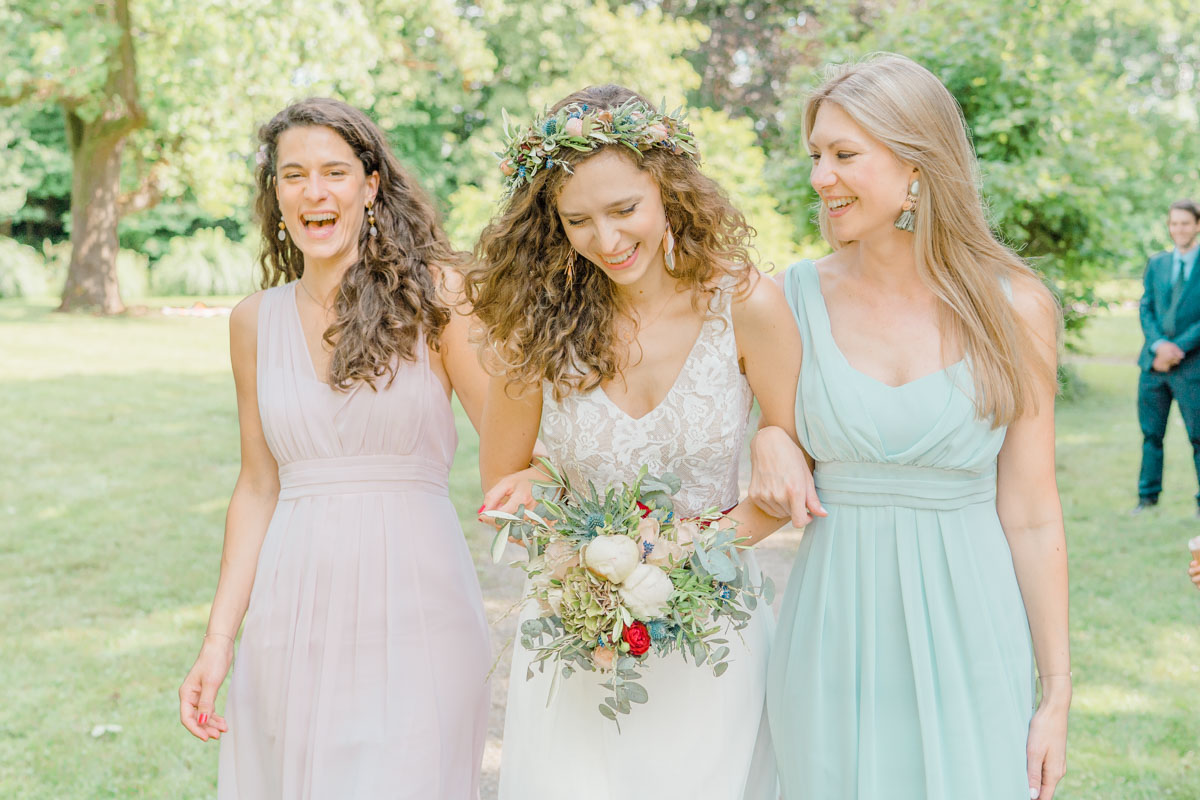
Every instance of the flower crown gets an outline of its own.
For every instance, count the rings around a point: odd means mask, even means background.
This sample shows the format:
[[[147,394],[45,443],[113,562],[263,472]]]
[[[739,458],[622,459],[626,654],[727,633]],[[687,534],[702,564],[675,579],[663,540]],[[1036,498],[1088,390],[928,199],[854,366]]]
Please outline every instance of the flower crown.
[[[567,150],[587,152],[609,144],[622,144],[639,154],[655,146],[699,160],[693,136],[680,109],[669,113],[664,108],[660,111],[635,98],[631,98],[614,109],[596,109],[580,103],[567,104],[555,114],[537,118],[532,125],[516,134],[511,132],[506,111],[504,117],[507,148],[498,155],[508,194],[531,181],[538,171],[552,168],[556,163],[571,173],[570,163],[561,155]]]

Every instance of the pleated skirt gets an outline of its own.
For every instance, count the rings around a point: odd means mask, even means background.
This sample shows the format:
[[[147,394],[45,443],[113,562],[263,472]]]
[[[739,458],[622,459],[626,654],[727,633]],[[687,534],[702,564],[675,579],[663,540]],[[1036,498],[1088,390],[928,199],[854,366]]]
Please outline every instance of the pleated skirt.
[[[226,711],[229,730],[220,741],[219,800],[376,800],[380,798],[472,800],[477,797],[489,699],[490,645],[479,583],[453,507],[445,495],[415,491],[379,491],[297,497],[279,502],[262,547],[240,648],[234,665]]]
[[[827,504],[830,514],[808,526],[788,583],[768,673],[768,711],[785,800],[1027,800],[1025,744],[1033,709],[1032,655],[1028,623],[1008,547],[992,501],[950,510]]]

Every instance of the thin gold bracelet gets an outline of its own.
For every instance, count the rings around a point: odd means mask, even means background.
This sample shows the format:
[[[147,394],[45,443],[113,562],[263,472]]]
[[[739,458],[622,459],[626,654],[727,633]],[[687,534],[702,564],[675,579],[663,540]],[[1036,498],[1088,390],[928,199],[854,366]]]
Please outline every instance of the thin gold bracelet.
[[[202,638],[207,638],[210,636],[216,636],[225,638],[229,639],[232,644],[235,640],[234,637],[226,634],[213,632],[206,632]]]
[[[1049,675],[1038,675],[1037,680],[1040,681],[1050,678],[1060,678],[1062,677],[1073,678],[1073,672],[1070,671],[1066,673],[1051,674]]]

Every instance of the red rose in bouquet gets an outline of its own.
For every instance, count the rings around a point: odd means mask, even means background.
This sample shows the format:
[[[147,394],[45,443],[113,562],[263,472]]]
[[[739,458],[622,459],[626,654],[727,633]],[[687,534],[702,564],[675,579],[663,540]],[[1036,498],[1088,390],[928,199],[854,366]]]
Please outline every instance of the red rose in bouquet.
[[[651,637],[645,625],[639,621],[634,621],[631,625],[625,628],[622,635],[623,640],[629,645],[629,651],[632,656],[640,656],[646,653],[649,649],[651,645]]]

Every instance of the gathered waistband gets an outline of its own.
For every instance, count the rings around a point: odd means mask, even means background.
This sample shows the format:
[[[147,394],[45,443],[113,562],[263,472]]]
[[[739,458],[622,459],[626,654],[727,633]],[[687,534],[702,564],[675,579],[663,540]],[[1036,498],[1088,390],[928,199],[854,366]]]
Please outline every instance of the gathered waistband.
[[[940,510],[951,510],[975,504],[996,501],[996,472],[994,466],[985,473],[890,463],[830,461],[818,463],[813,478],[822,503],[862,506],[901,507]]]
[[[366,455],[322,458],[296,461],[280,465],[279,470],[280,489],[279,500],[288,500],[304,496],[381,492],[421,492],[448,496],[449,467],[445,464],[416,456],[382,455]]]

